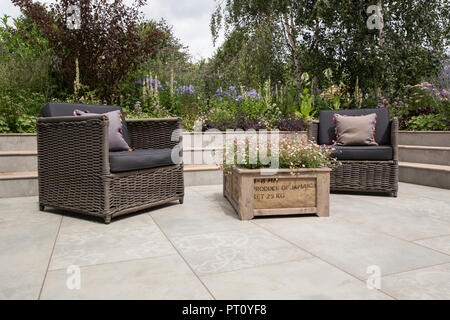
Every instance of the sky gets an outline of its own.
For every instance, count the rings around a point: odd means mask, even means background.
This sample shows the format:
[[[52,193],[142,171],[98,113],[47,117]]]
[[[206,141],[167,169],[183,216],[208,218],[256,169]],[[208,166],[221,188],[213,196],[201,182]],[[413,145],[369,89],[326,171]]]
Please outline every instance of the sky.
[[[213,45],[209,25],[211,14],[214,10],[216,2],[213,0],[148,0],[146,6],[141,9],[147,18],[158,20],[163,17],[168,24],[173,26],[174,35],[181,40],[184,45],[189,47],[189,51],[194,59],[207,58],[211,57],[217,47],[222,41],[223,37],[220,36],[215,48]],[[20,10],[12,4],[11,0],[0,0],[0,16],[6,14],[13,17],[20,16]],[[39,2],[50,3],[55,0],[42,0]],[[123,0],[129,4],[134,0]]]

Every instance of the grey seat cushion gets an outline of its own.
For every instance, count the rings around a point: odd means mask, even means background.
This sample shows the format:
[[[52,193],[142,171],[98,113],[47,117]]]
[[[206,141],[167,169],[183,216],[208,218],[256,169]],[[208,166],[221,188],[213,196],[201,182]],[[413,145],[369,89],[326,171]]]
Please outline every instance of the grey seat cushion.
[[[110,168],[110,172],[122,172],[153,168],[157,167],[173,165],[175,164],[171,157],[172,149],[166,148],[168,149],[140,149],[128,152],[109,152]]]
[[[377,119],[375,129],[375,141],[380,145],[390,145],[390,116],[388,108],[372,108],[370,109],[361,109],[339,110],[324,110],[320,111],[319,120],[319,124],[318,143],[320,144],[331,145],[336,140],[335,127],[333,120],[333,114],[337,113],[342,115],[353,116],[367,115],[373,113],[377,113]]]
[[[393,150],[391,146],[385,146],[387,145],[379,146],[339,146],[337,145],[333,147],[336,149],[331,155],[339,160],[372,160],[376,161],[383,160],[393,160]]]
[[[74,110],[78,109],[82,111],[87,111],[99,114],[112,111],[119,110],[122,112],[121,106],[90,105],[86,104],[68,103],[55,102],[51,102],[46,104],[42,108],[42,113],[44,117],[54,117],[73,116]],[[132,147],[130,138],[128,132],[125,117],[123,117],[122,130],[123,128],[123,137],[127,144]]]

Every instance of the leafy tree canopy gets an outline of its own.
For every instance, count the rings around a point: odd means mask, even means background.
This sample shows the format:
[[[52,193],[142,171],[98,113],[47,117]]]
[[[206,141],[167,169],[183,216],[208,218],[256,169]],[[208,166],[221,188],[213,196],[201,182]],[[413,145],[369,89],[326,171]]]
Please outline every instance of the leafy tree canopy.
[[[129,72],[135,70],[141,63],[154,56],[163,48],[168,38],[167,27],[163,24],[158,24],[152,21],[145,21],[140,9],[146,2],[146,0],[136,0],[131,6],[127,6],[123,0],[110,1],[106,0],[59,0],[55,3],[48,6],[29,0],[11,0],[15,5],[19,6],[25,15],[30,18],[37,24],[61,63],[67,85],[74,82],[76,70],[75,62],[78,58],[81,82],[97,92],[100,97],[106,99],[116,90],[119,83]],[[74,30],[70,24],[74,5],[78,7],[80,15],[79,28]]]
[[[384,93],[401,90],[406,83],[417,83],[428,77],[435,75],[442,61],[448,59],[449,40],[449,12],[446,0],[412,0],[408,1],[386,0],[371,1],[365,0],[264,0],[222,0],[217,2],[217,7],[211,18],[211,32],[215,40],[223,27],[227,41],[224,46],[229,46],[236,32],[243,30],[249,35],[244,45],[251,46],[251,40],[266,23],[274,26],[271,30],[273,37],[264,35],[265,40],[278,39],[282,45],[282,50],[289,58],[290,70],[297,83],[298,88],[302,87],[301,75],[306,72],[313,77],[313,84],[316,89],[327,85],[328,80],[322,71],[331,68],[334,82],[342,81],[349,84],[352,91],[357,81],[365,93],[372,93],[379,98]],[[376,28],[369,28],[368,20],[374,19],[376,13]],[[374,5],[378,7],[377,12],[368,8]],[[222,57],[219,49],[216,58]]]

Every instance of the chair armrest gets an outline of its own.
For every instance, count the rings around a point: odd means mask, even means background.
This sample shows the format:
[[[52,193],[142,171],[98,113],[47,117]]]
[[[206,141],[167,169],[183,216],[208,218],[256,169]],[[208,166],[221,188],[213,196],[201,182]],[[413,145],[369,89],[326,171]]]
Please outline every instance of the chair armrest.
[[[37,133],[38,159],[38,167],[39,175],[43,174],[47,177],[78,177],[94,178],[102,175],[109,174],[109,151],[108,132],[109,122],[106,115],[93,115],[84,117],[58,117],[38,118],[36,123]]]
[[[307,123],[307,135],[308,139],[317,143],[318,139],[318,137],[319,121],[317,120],[309,119]]]
[[[148,119],[134,119],[126,120],[132,146],[138,149],[150,149],[173,148],[178,145],[182,151],[182,118],[150,118]]]
[[[390,121],[391,134],[391,138],[390,136],[391,143],[393,150],[393,159],[394,161],[398,161],[398,128],[399,126],[398,119],[399,118],[395,117]]]

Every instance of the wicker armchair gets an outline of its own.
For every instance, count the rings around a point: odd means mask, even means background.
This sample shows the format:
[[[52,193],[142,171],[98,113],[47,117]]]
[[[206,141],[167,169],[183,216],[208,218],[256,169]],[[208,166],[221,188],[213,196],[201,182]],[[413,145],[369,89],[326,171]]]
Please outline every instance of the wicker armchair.
[[[100,114],[87,117],[61,116],[42,117],[37,120],[39,194],[40,210],[44,210],[45,206],[100,217],[107,223],[114,217],[176,200],[183,204],[184,192],[183,169],[182,160],[175,164],[146,169],[112,173],[110,169],[110,156],[108,138],[108,117]],[[129,138],[133,147],[137,149],[148,149],[179,148],[180,159],[182,159],[182,150],[181,118],[167,118],[163,119],[152,119],[126,120]],[[79,108],[80,104],[73,107]]]
[[[397,196],[398,186],[398,118],[389,119],[389,113],[387,113],[386,124],[386,132],[384,137],[376,137],[377,142],[383,140],[379,147],[388,147],[392,148],[389,158],[381,160],[373,160],[373,152],[371,157],[355,159],[339,159],[339,155],[336,157],[340,160],[341,165],[332,170],[330,180],[330,191],[343,191],[347,192],[351,191],[362,192],[387,193],[395,197]],[[322,117],[322,110],[320,120],[309,120],[307,131],[308,139],[323,144],[330,144],[320,140],[320,121]],[[348,115],[359,115],[382,111],[386,112],[385,110],[375,109],[360,109],[356,110],[325,111],[333,113],[335,112]],[[334,127],[329,132],[334,134]],[[371,147],[371,152],[378,147]],[[329,128],[323,128],[322,133]],[[376,129],[378,131],[378,121]],[[329,126],[329,120],[326,125]],[[367,156],[370,153],[366,152]]]

